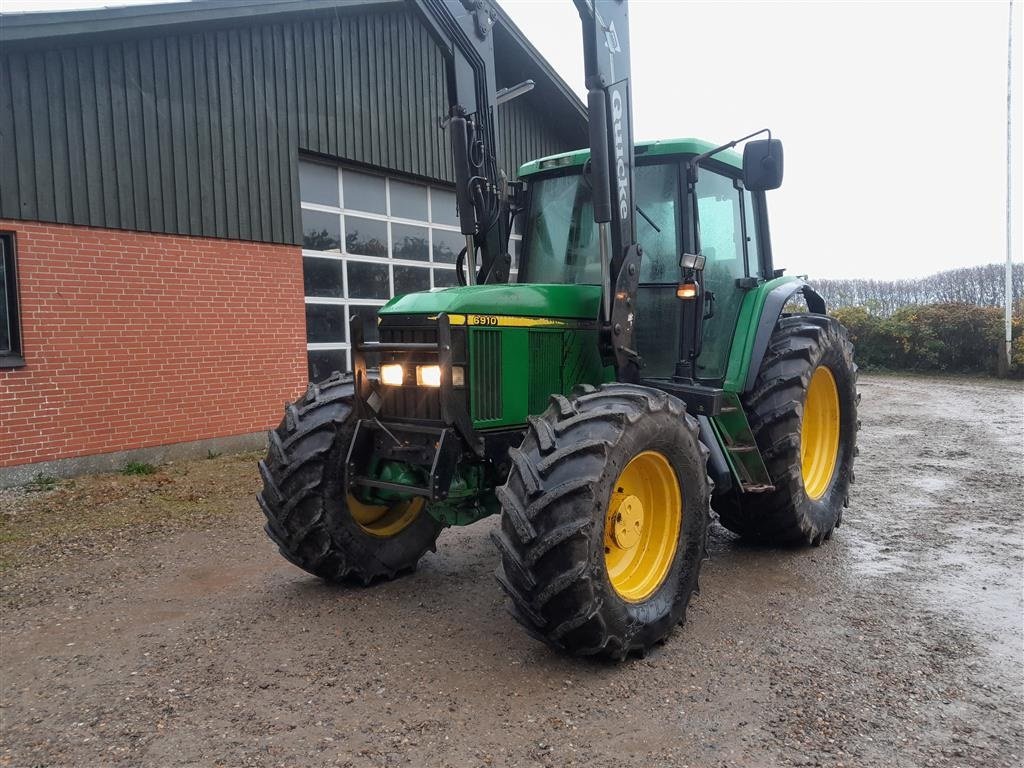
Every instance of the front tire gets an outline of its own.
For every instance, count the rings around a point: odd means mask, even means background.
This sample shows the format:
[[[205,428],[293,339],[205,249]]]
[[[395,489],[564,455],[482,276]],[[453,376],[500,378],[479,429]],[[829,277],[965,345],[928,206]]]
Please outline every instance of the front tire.
[[[503,557],[497,580],[512,599],[512,614],[535,636],[559,650],[579,655],[596,655],[620,659],[635,651],[643,653],[666,639],[675,626],[683,622],[704,559],[709,513],[709,483],[706,473],[706,450],[699,442],[697,424],[680,401],[663,392],[628,384],[612,384],[578,388],[571,397],[553,396],[551,405],[542,415],[530,418],[530,428],[520,448],[510,451],[513,464],[507,483],[497,491],[503,510],[500,530],[492,535]]]
[[[859,424],[857,417],[858,395],[856,385],[857,369],[853,359],[853,347],[844,328],[833,318],[814,314],[797,314],[779,319],[753,388],[743,399],[750,424],[775,490],[762,493],[731,493],[714,499],[713,505],[723,526],[748,539],[773,544],[795,546],[818,545],[830,537],[848,503]]]
[[[379,578],[389,579],[414,568],[427,549],[433,549],[442,527],[425,509],[424,499],[416,498],[387,505],[363,504],[345,488],[344,466],[355,423],[352,406],[353,386],[350,378],[336,373],[320,384],[311,384],[304,397],[286,407],[286,416],[277,429],[270,432],[267,458],[258,464],[264,487],[256,498],[267,519],[265,530],[287,560],[310,573],[330,581],[354,580],[366,584]]]

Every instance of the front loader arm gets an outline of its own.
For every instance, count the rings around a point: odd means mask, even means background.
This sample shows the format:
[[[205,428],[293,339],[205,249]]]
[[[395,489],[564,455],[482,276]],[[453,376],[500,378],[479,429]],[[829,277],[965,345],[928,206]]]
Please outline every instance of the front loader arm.
[[[461,232],[466,238],[465,266],[469,284],[507,281],[510,265],[508,238],[511,226],[508,186],[502,176],[496,129],[497,98],[492,29],[495,16],[487,0],[412,0],[412,4],[445,55],[449,107],[447,121],[454,162],[456,193]]]
[[[616,365],[618,380],[638,381],[641,362],[632,340],[636,316],[636,297],[639,280],[641,252],[636,242],[634,178],[634,145],[632,125],[628,8],[625,0],[574,0],[582,22],[590,136],[590,178],[593,189],[594,219],[598,226],[602,271],[602,353],[607,363]]]

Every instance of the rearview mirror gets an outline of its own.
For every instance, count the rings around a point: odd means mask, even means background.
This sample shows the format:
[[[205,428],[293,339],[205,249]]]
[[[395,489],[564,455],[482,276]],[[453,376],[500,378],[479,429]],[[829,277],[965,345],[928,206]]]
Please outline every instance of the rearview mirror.
[[[743,179],[744,187],[751,191],[764,191],[777,189],[781,185],[783,177],[783,149],[781,141],[777,139],[750,141],[745,145],[743,155]]]

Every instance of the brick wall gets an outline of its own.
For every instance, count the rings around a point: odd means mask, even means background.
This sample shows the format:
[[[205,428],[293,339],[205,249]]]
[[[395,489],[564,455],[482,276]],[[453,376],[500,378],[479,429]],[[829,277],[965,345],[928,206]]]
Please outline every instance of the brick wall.
[[[0,230],[15,232],[25,368],[0,371],[0,467],[247,433],[270,428],[281,419],[283,402],[301,393],[306,381],[305,325],[301,252],[297,247],[0,220]]]

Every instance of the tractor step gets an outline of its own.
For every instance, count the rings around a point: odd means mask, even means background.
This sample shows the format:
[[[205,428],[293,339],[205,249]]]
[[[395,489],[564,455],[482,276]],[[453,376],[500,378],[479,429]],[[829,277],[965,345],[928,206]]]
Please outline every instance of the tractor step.
[[[732,392],[724,392],[719,413],[711,419],[714,428],[734,478],[743,493],[762,493],[775,489],[762,458],[760,452],[737,394]]]
[[[727,446],[727,450],[734,455],[749,453],[757,451],[757,447],[752,445],[733,445],[731,446]]]

